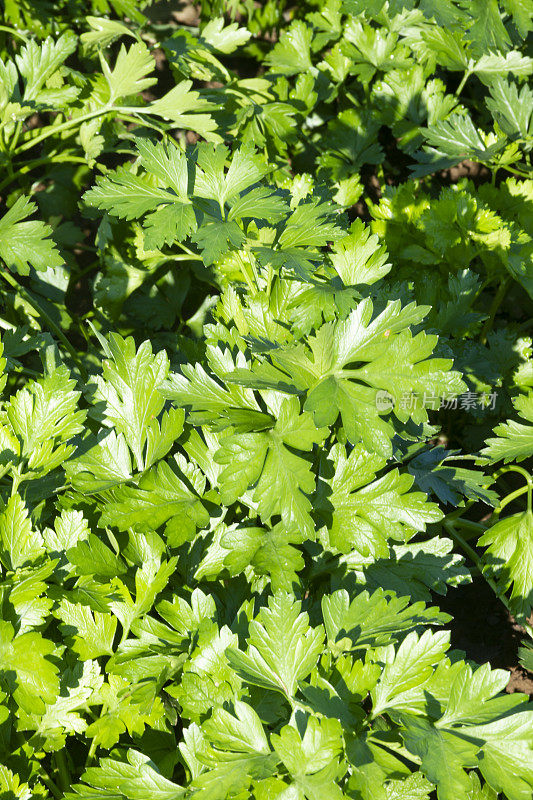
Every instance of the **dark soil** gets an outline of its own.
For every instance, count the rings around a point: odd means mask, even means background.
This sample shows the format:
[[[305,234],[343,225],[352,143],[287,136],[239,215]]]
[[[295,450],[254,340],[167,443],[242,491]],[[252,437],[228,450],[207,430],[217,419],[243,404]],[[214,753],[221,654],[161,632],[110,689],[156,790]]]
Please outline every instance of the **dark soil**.
[[[533,674],[518,665],[518,650],[525,636],[523,629],[516,623],[485,581],[479,577],[474,579],[472,584],[449,590],[447,596],[438,600],[439,607],[454,617],[448,627],[451,632],[452,647],[464,651],[467,658],[481,664],[488,661],[493,668],[501,668],[511,671],[507,692],[523,692],[533,696]]]
[[[153,23],[168,23],[169,19],[172,19],[180,25],[195,27],[199,25],[199,3],[190,2],[190,0],[162,0],[144,11],[145,15],[149,17]]]

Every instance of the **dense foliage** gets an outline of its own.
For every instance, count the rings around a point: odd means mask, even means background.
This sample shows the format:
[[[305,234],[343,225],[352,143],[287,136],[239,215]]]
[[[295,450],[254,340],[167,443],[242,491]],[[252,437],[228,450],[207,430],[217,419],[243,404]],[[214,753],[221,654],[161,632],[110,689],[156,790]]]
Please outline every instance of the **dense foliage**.
[[[522,664],[533,669],[533,474],[533,229],[532,0],[265,0],[204,0],[196,7],[170,2],[5,0],[0,35],[0,326],[2,330],[0,442],[0,799],[247,800],[529,800],[533,787],[533,708],[526,693],[505,693],[509,672],[477,664],[450,644],[451,617],[438,608],[439,598],[472,580],[486,580],[522,630]]]

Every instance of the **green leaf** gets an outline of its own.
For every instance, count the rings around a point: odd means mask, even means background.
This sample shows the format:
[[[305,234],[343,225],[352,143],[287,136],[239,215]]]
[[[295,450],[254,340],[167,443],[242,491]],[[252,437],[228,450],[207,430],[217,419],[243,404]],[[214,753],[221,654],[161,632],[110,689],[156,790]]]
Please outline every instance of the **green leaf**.
[[[497,792],[502,792],[511,800],[520,800],[529,794],[533,785],[531,720],[533,712],[529,704],[487,723],[439,731],[422,720],[409,719],[406,725],[408,732],[402,735],[408,748],[417,755],[423,755],[422,768],[430,779],[438,784],[438,793],[447,799],[454,783],[458,785],[464,783],[460,765],[478,767],[488,784]],[[453,764],[453,770],[446,775],[439,767],[433,756],[438,754],[439,748],[444,757],[444,749],[451,758],[447,765]]]
[[[216,121],[207,113],[197,113],[212,110],[213,105],[200,96],[200,92],[192,90],[192,81],[180,81],[169,92],[153,101],[148,107],[150,112],[172,122],[175,126],[196,132],[209,141],[220,142],[221,138],[217,131]]]
[[[287,767],[293,775],[311,774],[317,772],[330,764],[337,759],[342,750],[341,727],[338,720],[323,718],[310,717],[307,724],[303,738],[301,738],[296,728],[288,725],[282,728],[279,735],[273,735],[271,739],[273,745]]]
[[[317,200],[309,202],[300,203],[292,212],[286,221],[279,239],[280,247],[290,252],[297,247],[322,247],[329,243],[344,238],[344,232],[337,224],[337,220],[331,216],[331,204],[322,203]]]
[[[62,622],[62,633],[71,640],[71,647],[79,656],[82,661],[113,654],[113,643],[117,625],[117,619],[110,614],[104,614],[96,611],[92,611],[90,607],[70,602],[66,599],[62,599],[54,613]]]
[[[148,756],[136,750],[128,749],[126,756],[127,761],[120,761],[110,758],[104,758],[100,760],[98,767],[90,767],[82,774],[82,779],[94,789],[98,797],[111,797],[119,791],[120,795],[131,800],[144,800],[148,795],[155,800],[175,800],[185,794],[185,789],[167,778],[160,773]]]
[[[314,491],[315,481],[309,461],[296,454],[292,450],[311,451],[314,445],[323,442],[326,431],[315,427],[309,413],[299,414],[299,401],[295,398],[286,398],[280,405],[278,418],[273,428],[266,432],[231,435],[221,438],[221,446],[214,459],[225,467],[219,477],[222,500],[227,504],[232,503],[254,485],[253,499],[263,522],[268,523],[272,516],[280,514],[287,531],[312,536],[314,526],[310,515],[312,507],[307,496]]]
[[[479,129],[474,124],[470,116],[462,114],[451,114],[447,119],[434,121],[430,127],[422,132],[429,146],[424,148],[423,152],[417,154],[419,165],[412,168],[412,177],[420,177],[456,165],[465,159],[468,159],[490,165],[495,161],[507,143],[505,139],[492,137],[490,144],[486,144]]]
[[[349,286],[361,284],[372,285],[386,275],[391,269],[391,264],[387,262],[388,255],[383,244],[379,243],[378,237],[371,234],[370,230],[358,219],[351,226],[349,235],[339,240],[334,244],[330,257],[334,268],[345,286]]]
[[[28,517],[28,511],[19,495],[15,494],[10,497],[4,509],[0,514],[0,561],[6,569],[13,570],[38,560],[44,552],[43,541],[41,534],[32,530],[31,523]]]
[[[520,91],[515,83],[510,83],[501,78],[491,81],[489,89],[491,97],[487,98],[486,103],[493,117],[500,127],[508,136],[529,139],[533,136],[533,93],[528,85],[524,84]]]
[[[373,704],[373,716],[377,716],[387,709],[402,707],[405,699],[409,704],[409,691],[424,684],[433,675],[433,667],[442,660],[449,645],[450,633],[446,631],[432,632],[428,630],[420,638],[416,632],[409,633],[402,642],[395,654],[392,644],[388,646],[389,655],[380,679],[371,693]]]
[[[66,743],[67,736],[83,734],[87,727],[87,723],[82,715],[88,706],[99,703],[98,691],[103,682],[98,663],[89,660],[82,664],[78,662],[74,668],[65,670],[61,677],[61,693],[53,703],[47,704],[45,711],[42,715],[21,715],[21,729],[34,731],[32,738],[32,743],[34,747],[40,746],[47,751],[56,751],[62,749]]]
[[[344,35],[345,40],[342,44],[342,53],[351,60],[350,70],[359,76],[362,81],[369,82],[374,76],[377,71],[385,72],[397,68],[407,66],[407,53],[397,46],[398,38],[397,34],[392,31],[373,27],[367,23],[352,17],[345,26]]]
[[[499,75],[503,76],[509,73],[521,76],[529,76],[533,70],[533,59],[523,55],[518,51],[512,50],[503,55],[492,53],[485,55],[478,59],[472,68],[480,79],[490,84],[494,77]]]
[[[165,524],[165,533],[169,546],[179,546],[184,542],[193,538],[197,527],[203,527],[209,523],[209,515],[201,500],[205,485],[205,479],[198,470],[194,471],[180,457],[174,469],[168,462],[162,461],[143,475],[135,486],[125,485],[113,491],[102,513],[101,524],[105,526],[114,526],[123,531],[133,528],[141,532],[150,532]]]
[[[235,700],[241,692],[241,680],[230,666],[227,649],[238,647],[238,637],[225,625],[220,628],[214,622],[204,622],[200,627],[198,633],[198,641],[184,670],[180,685],[171,689],[172,696],[178,700],[188,718],[199,722],[205,719],[205,715],[212,713],[214,707],[221,707]]]
[[[236,22],[226,25],[223,16],[215,19],[211,19],[208,23],[202,30],[202,39],[218,51],[227,54],[234,52],[237,48],[245,44],[251,38],[251,32],[244,27],[239,27]]]
[[[83,575],[98,575],[104,577],[111,577],[122,574],[126,572],[126,568],[122,560],[94,534],[90,533],[86,539],[77,543],[75,547],[68,549],[66,553],[67,557],[72,564],[76,566],[78,574]]]
[[[277,42],[267,55],[266,62],[274,72],[290,75],[306,72],[312,68],[311,53],[312,30],[302,21],[298,20],[293,22],[289,28],[281,33],[279,42]]]
[[[198,424],[208,424],[216,430],[223,430],[231,425],[237,431],[242,430],[246,431],[261,429],[272,426],[272,416],[262,412],[253,392],[236,385],[223,386],[208,373],[201,364],[184,364],[180,373],[173,373],[161,388],[164,396],[181,406],[190,406],[193,410],[188,418]],[[226,355],[218,348],[208,346],[209,359],[211,363],[222,367],[222,373],[216,377],[222,377],[230,366],[227,362]]]
[[[97,388],[93,398],[104,403],[103,416],[106,424],[114,427],[118,434],[122,434],[133,453],[139,470],[145,470],[144,448],[148,440],[157,436],[159,431],[156,419],[163,407],[164,400],[158,389],[168,375],[168,359],[163,350],[153,355],[151,344],[146,340],[137,349],[132,337],[125,339],[116,334],[110,334],[108,341],[110,357],[104,361],[102,377],[97,378]]]
[[[481,161],[491,152],[484,143],[479,131],[474,125],[470,117],[466,115],[453,114],[446,120],[442,120],[435,123],[426,131],[427,143],[448,155],[462,158],[471,157]]]
[[[43,533],[43,538],[48,552],[61,553],[70,548],[75,546],[78,542],[87,538],[90,532],[87,522],[82,513],[71,509],[63,509],[60,515],[55,518],[53,530],[49,528],[45,529]]]
[[[79,392],[74,389],[75,384],[66,367],[60,366],[37,380],[28,382],[24,387],[11,397],[6,409],[6,415],[13,433],[20,441],[20,456],[27,461],[30,478],[32,473],[43,475],[58,467],[71,456],[75,449],[71,441],[74,436],[82,431],[86,414],[85,410],[78,409]]]
[[[21,800],[28,800],[31,796],[32,791],[29,787],[27,783],[21,782],[20,776],[13,773],[7,766],[0,766],[0,792],[7,798]]]
[[[37,270],[44,270],[62,266],[63,260],[53,241],[50,237],[52,231],[51,227],[40,220],[23,221],[36,210],[36,204],[21,195],[0,220],[0,256],[10,269],[14,269],[23,275],[28,275],[31,267]]]
[[[533,392],[528,395],[520,395],[515,399],[514,404],[521,418],[532,424],[528,425],[510,419],[494,428],[494,433],[498,436],[486,440],[486,446],[482,451],[482,455],[488,457],[492,463],[502,459],[507,463],[513,461],[521,461],[528,457],[533,455]]]
[[[459,5],[465,8],[472,20],[469,26],[469,34],[476,51],[483,53],[488,51],[501,50],[505,51],[509,48],[510,42],[509,36],[501,18],[498,0],[460,0]]]
[[[123,434],[116,435],[112,429],[100,436],[96,443],[85,452],[70,461],[66,467],[67,473],[74,487],[84,493],[99,492],[129,480],[132,476],[131,456]]]
[[[462,585],[471,582],[471,577],[462,556],[453,553],[454,541],[444,538],[434,537],[426,541],[393,546],[390,550],[389,558],[381,559],[367,565],[363,563],[359,569],[349,555],[346,560],[357,573],[361,572],[361,577],[370,588],[382,587],[393,591],[399,596],[409,596],[412,601],[430,601],[431,591],[444,595],[448,586]]]
[[[373,303],[365,298],[346,319],[324,325],[305,341],[271,350],[268,355],[277,369],[265,372],[266,380],[254,380],[253,374],[242,370],[235,371],[232,380],[251,385],[270,386],[287,391],[286,387],[307,395],[303,409],[312,413],[317,427],[333,425],[340,414],[347,438],[352,443],[362,442],[366,450],[387,457],[392,453],[393,426],[381,416],[390,411],[391,403],[382,408],[378,401],[378,391],[387,391],[392,396],[396,416],[405,420],[411,415],[418,423],[427,419],[427,412],[420,401],[425,396],[449,396],[462,391],[464,387],[458,373],[450,371],[450,360],[429,358],[437,339],[422,332],[413,337],[408,326],[417,323],[425,316],[427,309],[411,303],[402,309],[399,301],[389,302],[385,310],[372,320]],[[406,397],[420,398],[405,409],[402,399]]]
[[[489,722],[511,709],[515,705],[526,701],[526,697],[520,694],[513,696],[504,695],[494,696],[504,692],[509,680],[509,673],[504,670],[491,670],[490,665],[486,663],[473,672],[471,666],[467,664],[462,664],[460,670],[454,679],[443,714],[435,724],[440,728],[449,728],[461,723],[476,723]]]
[[[216,708],[208,721],[202,726],[202,730],[207,736],[212,745],[218,750],[229,751],[233,753],[242,753],[270,755],[271,751],[260,719],[252,707],[244,702],[236,701],[234,705],[234,715],[222,708]]]
[[[55,564],[53,561],[46,561],[38,567],[34,566],[17,570],[11,579],[5,582],[4,589],[8,591],[9,606],[13,608],[17,624],[17,633],[21,635],[31,630],[41,628],[46,622],[54,601],[46,595],[48,589],[47,580],[53,572]]]
[[[306,677],[316,663],[323,646],[323,627],[310,628],[307,613],[300,613],[301,604],[285,593],[279,592],[269,598],[268,606],[261,609],[257,620],[251,620],[247,653],[230,648],[226,652],[230,664],[244,680],[252,684],[281,693],[288,697],[294,697],[298,681]]]
[[[131,735],[142,736],[146,725],[156,725],[162,716],[162,705],[159,698],[154,699],[149,697],[147,702],[144,698],[142,691],[135,692],[133,687],[120,677],[110,673],[107,681],[102,685],[99,692],[105,711],[93,722],[86,728],[86,736],[93,740],[93,748],[99,746],[109,749],[118,742],[121,735],[127,731]]]
[[[249,147],[242,147],[234,152],[226,172],[225,169],[226,162],[229,156],[229,149],[224,146],[214,146],[203,142],[198,149],[197,168],[194,190],[197,197],[215,200],[219,205],[222,213],[226,202],[238,200],[240,194],[244,192],[263,178],[269,170],[262,158]]]
[[[319,797],[335,800],[344,796],[334,778],[341,778],[345,768],[339,768],[338,758],[342,750],[341,727],[337,720],[310,717],[303,737],[301,737],[297,729],[289,725],[282,728],[279,734],[272,734],[271,739],[272,745],[288,770],[294,782],[292,785],[298,786],[306,797],[312,800]]]
[[[469,53],[468,44],[461,30],[451,28],[440,22],[439,25],[425,26],[414,32],[414,39],[413,44],[417,52],[426,60],[435,60],[446,69],[452,71],[467,71],[469,64]],[[440,12],[439,6],[445,9],[442,3],[436,2],[435,17]],[[453,6],[450,12],[452,16],[456,16],[457,10]]]
[[[114,216],[126,219],[135,219],[149,212],[145,219],[145,245],[147,249],[158,249],[167,244],[172,245],[176,240],[181,241],[196,229],[196,218],[188,194],[189,175],[186,156],[179,147],[160,143],[156,144],[138,139],[136,143],[141,162],[147,174],[136,174],[122,167],[110,175],[98,178],[97,186],[85,193],[84,199],[88,204],[107,211]]]
[[[376,480],[376,473],[385,466],[385,460],[366,452],[362,445],[356,445],[347,457],[345,447],[338,444],[332,448],[330,455],[335,465],[335,473],[331,479],[326,479],[330,489],[322,501],[317,504],[323,518],[328,524],[328,536],[333,547],[345,554],[354,549],[364,556],[388,557],[388,539],[403,542],[410,538],[415,531],[426,530],[426,524],[439,521],[443,514],[436,505],[428,503],[426,495],[419,492],[410,492],[414,479],[394,469]]]
[[[533,786],[533,743],[532,732],[533,711],[529,705],[499,719],[484,725],[478,725],[468,729],[468,735],[474,739],[484,741],[479,767],[486,781],[498,792],[502,792],[512,800],[518,800],[528,795]]]
[[[350,602],[349,593],[344,589],[338,590],[332,594],[324,596],[322,600],[322,609],[329,647],[334,653],[339,654],[344,651],[382,647],[395,641],[405,631],[413,630],[424,624],[443,624],[449,618],[435,607],[428,607],[422,602],[409,604],[409,597],[397,597],[391,592],[384,592],[381,588],[370,594],[366,591],[361,592]]]
[[[290,592],[294,584],[298,584],[298,572],[304,568],[304,560],[299,550],[292,545],[302,542],[303,538],[300,534],[290,534],[282,523],[271,529],[265,528],[240,526],[229,530],[222,535],[221,545],[228,553],[224,558],[224,565],[232,575],[241,574],[250,564],[256,575],[270,575],[273,592],[281,590]]]
[[[487,546],[483,559],[485,563],[485,570],[498,581],[504,591],[512,586],[511,597],[512,608],[527,617],[533,607],[533,512],[529,509],[524,512],[511,515],[499,521],[485,532],[478,541],[480,545]]]
[[[133,33],[125,24],[115,20],[90,16],[88,16],[84,19],[91,29],[81,35],[80,39],[82,43],[87,50],[95,50],[99,48],[105,49],[117,39],[123,36],[128,36],[135,38]]]
[[[102,71],[107,82],[109,90],[109,102],[113,104],[116,100],[140,93],[156,83],[156,78],[147,77],[154,69],[155,63],[147,47],[143,43],[135,42],[127,51],[123,44],[116,58],[114,67],[112,71],[106,61],[101,57]]]
[[[527,35],[533,28],[533,9],[529,0],[503,0],[503,5],[506,10],[512,17],[514,23],[521,37],[525,39]]]
[[[492,506],[497,506],[498,498],[496,493],[487,487],[493,482],[491,478],[480,471],[463,468],[455,465],[461,457],[458,451],[450,451],[437,447],[422,452],[409,461],[408,471],[415,477],[415,481],[418,487],[428,494],[434,493],[441,502],[458,506],[463,496],[471,500],[479,499]]]
[[[420,772],[415,772],[404,779],[398,779],[388,782],[386,789],[386,796],[387,800],[429,800],[430,793],[432,790],[432,786],[424,777]]]
[[[464,770],[464,766],[472,767],[477,766],[476,752],[477,748],[464,744],[461,748],[461,740],[447,732],[436,729],[429,720],[405,714],[402,717],[403,728],[402,737],[408,750],[420,759],[420,768],[424,775],[434,784],[438,786],[437,795],[440,800],[453,800],[459,798],[468,798],[471,785],[467,774]]]
[[[360,114],[353,108],[340,113],[335,120],[330,121],[324,139],[323,151],[318,158],[318,163],[331,174],[334,180],[340,182],[356,175],[362,166],[366,164],[379,164],[383,161],[384,155],[381,147],[375,139],[380,126],[378,121],[369,114]]]
[[[23,100],[28,103],[46,108],[57,108],[68,104],[74,101],[80,90],[73,87],[63,87],[60,70],[68,56],[76,50],[76,36],[68,30],[55,40],[49,36],[40,44],[34,41],[26,42],[16,60],[19,71],[24,80]]]
[[[155,559],[147,560],[135,571],[135,598],[131,594],[130,590],[120,578],[111,579],[120,599],[114,599],[110,601],[109,606],[122,625],[124,639],[135,621],[150,611],[155,601],[156,596],[164,589],[175,569],[177,559],[174,557],[167,561],[160,562],[160,555]]]
[[[208,266],[212,264],[221,258],[231,246],[238,249],[242,246],[245,240],[245,236],[235,221],[214,221],[206,224],[197,230],[192,237],[202,250],[202,255],[204,263]]]
[[[29,632],[15,637],[13,626],[5,621],[0,621],[0,681],[8,690],[20,707],[29,714],[44,713],[46,703],[50,704],[54,702],[59,692],[58,668],[50,658],[57,651],[54,643],[36,632]]]
[[[127,219],[135,219],[143,214],[156,208],[161,204],[174,202],[174,195],[166,189],[154,186],[143,176],[136,175],[124,167],[120,167],[109,176],[98,177],[96,186],[85,193],[84,199],[87,204],[107,211],[117,217]]]

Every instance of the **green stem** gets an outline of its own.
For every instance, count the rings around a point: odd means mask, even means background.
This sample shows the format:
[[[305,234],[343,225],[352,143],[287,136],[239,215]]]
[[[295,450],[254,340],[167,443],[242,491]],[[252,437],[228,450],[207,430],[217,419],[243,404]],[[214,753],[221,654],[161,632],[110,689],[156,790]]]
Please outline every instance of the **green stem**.
[[[18,143],[23,127],[23,120],[19,119],[16,124],[14,132],[10,142],[8,148],[9,153],[12,153],[15,149]]]
[[[247,270],[242,269],[241,271],[244,279],[249,291],[252,296],[255,294],[255,290],[253,285],[246,271]]]
[[[17,494],[19,486],[22,481],[22,477],[18,470],[12,469],[12,481],[11,496],[13,497]]]
[[[359,104],[359,102],[350,91],[345,91],[345,96],[356,108]]]
[[[153,123],[149,122],[142,117],[129,114],[120,113],[116,115],[124,121],[132,122],[139,125],[152,129],[156,131],[174,143],[174,141],[168,132],[163,128]]]
[[[272,285],[274,276],[273,267],[271,263],[268,264],[267,273],[267,294],[268,298],[270,298],[272,290]]]
[[[24,166],[14,172],[0,183],[0,191],[16,180],[19,175],[23,175],[42,165],[49,165],[55,163],[82,163],[87,165],[87,161],[83,157],[64,155],[61,154],[56,157],[49,156],[45,158],[35,159],[26,163]]]
[[[465,513],[475,504],[475,500],[468,500],[463,508],[458,508],[454,511],[449,514],[445,516],[448,521],[453,521],[459,518]]]
[[[506,166],[501,166],[500,168],[517,175],[524,178],[528,179],[531,178],[531,172],[527,172],[520,170],[519,170],[508,165],[504,165]]]
[[[10,471],[12,467],[12,463],[8,463],[8,464],[3,466],[0,470],[0,479],[1,479]]]
[[[199,255],[183,253],[184,254],[177,254],[173,255],[169,254],[165,254],[165,261],[169,262],[180,261],[192,261],[190,260],[203,261],[202,257]]]
[[[39,777],[45,785],[50,791],[56,800],[60,800],[64,796],[52,779],[49,776],[42,766],[40,764],[39,771]]]
[[[459,97],[459,96],[463,89],[468,79],[472,73],[468,70],[467,70],[464,75],[460,83],[455,92],[455,97]]]
[[[93,270],[99,268],[100,264],[99,260],[94,260],[89,264],[79,269],[76,273],[76,279],[78,280],[82,277],[89,273]],[[96,251],[96,248],[82,247],[80,249],[92,251]],[[76,321],[79,317],[73,313],[70,315],[73,320],[76,319]],[[78,244],[75,247],[77,248],[81,246]]]
[[[17,375],[26,375],[32,378],[38,378],[42,377],[42,373],[23,366],[18,366],[13,368],[13,373]]]
[[[1,270],[0,275],[12,288],[23,296],[26,301],[39,315],[45,323],[51,333],[55,334],[69,354],[78,368],[81,376],[84,381],[88,380],[88,374],[80,360],[76,351],[64,334],[40,304],[28,290],[14,279],[12,275],[5,270]]]
[[[31,148],[48,138],[58,133],[80,125],[82,123],[109,113],[115,113],[116,116],[122,116],[127,120],[139,123],[146,124],[150,127],[154,127],[159,133],[164,133],[163,129],[135,116],[130,115],[140,115],[141,112],[145,114],[150,114],[150,106],[141,108],[107,105],[104,107],[66,121],[58,125],[48,126],[44,132],[25,142],[16,149],[16,153],[22,152]]]
[[[503,279],[494,297],[489,313],[489,317],[485,322],[480,335],[480,340],[482,344],[485,344],[487,339],[488,334],[492,328],[496,314],[505,297],[508,285],[508,279]]]
[[[452,524],[459,526],[465,530],[469,531],[473,534],[480,534],[484,533],[487,529],[487,527],[481,523],[474,522],[474,521],[457,518]]]
[[[453,523],[444,521],[443,525],[450,535],[463,551],[470,559],[486,582],[490,587],[496,596],[502,603],[508,611],[512,614],[509,602],[505,594],[501,592],[496,584],[487,574],[483,572],[483,564],[480,558],[475,551],[455,529]],[[529,636],[533,636],[533,627],[526,619],[522,618],[520,623],[525,629]]]
[[[2,31],[21,39],[27,45],[31,42],[25,35],[18,31],[10,27],[0,25],[0,31]]]
[[[259,275],[256,266],[256,262],[255,257],[252,252],[248,249],[247,253],[250,265],[257,289],[258,292],[260,288],[259,281]]]
[[[253,284],[253,280],[249,275],[247,265],[242,257],[239,252],[237,255],[241,268],[241,273],[243,276],[248,288],[251,295],[253,296],[256,294],[256,290]]]
[[[533,489],[533,479],[530,473],[525,469],[515,464],[510,464],[499,469],[494,475],[495,479],[506,472],[515,472],[523,476],[526,481],[526,487],[524,487],[528,494],[527,503],[528,511],[532,511]],[[510,503],[515,493],[514,492],[502,501],[507,505],[506,499]],[[504,507],[501,503],[500,505],[500,510]]]
[[[193,260],[203,260],[202,256],[201,256],[193,251],[191,249],[181,242],[175,242],[175,244],[183,250],[183,251],[191,256]]]
[[[33,147],[51,136],[68,129],[79,125],[82,123],[103,115],[113,110],[113,107],[105,107],[85,114],[55,126],[50,126],[41,134],[36,136],[25,142],[17,148],[16,152],[23,152]]]
[[[530,487],[528,483],[526,485],[512,492],[505,497],[500,503],[497,509],[493,512],[493,516],[498,516],[505,507],[513,501],[525,493],[530,491]]]
[[[89,764],[94,758],[96,753],[97,747],[97,740],[93,738],[92,742],[91,743],[88,755],[86,760],[86,764]]]
[[[60,750],[55,753],[55,761],[59,779],[59,783],[64,791],[70,791],[72,782],[66,759],[64,750]]]
[[[507,598],[501,594],[497,586],[491,578],[483,572],[483,564],[480,558],[476,552],[456,530],[454,524],[445,520],[442,525],[450,535],[472,562],[496,595],[496,596],[500,598],[506,607],[509,608]]]
[[[528,318],[526,321],[517,326],[517,330],[520,331],[524,330],[529,331],[529,330],[533,324],[533,318]]]

